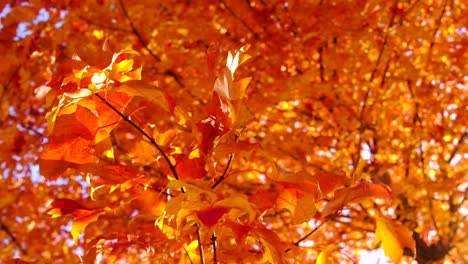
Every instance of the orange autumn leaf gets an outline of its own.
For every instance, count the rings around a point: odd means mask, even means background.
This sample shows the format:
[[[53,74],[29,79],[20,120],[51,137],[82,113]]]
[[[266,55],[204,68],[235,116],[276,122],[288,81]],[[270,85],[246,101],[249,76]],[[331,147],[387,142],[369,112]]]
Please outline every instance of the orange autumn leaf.
[[[192,158],[192,160],[189,156],[185,155],[175,155],[175,157],[177,161],[176,165],[176,169],[180,178],[181,179],[185,179],[189,178],[196,179],[200,179],[206,176],[206,172],[204,166],[205,166],[204,161],[202,158]]]
[[[76,242],[78,238],[79,234],[83,232],[87,225],[97,220],[97,218],[107,210],[106,208],[92,209],[87,208],[83,206],[77,202],[73,200],[67,199],[55,199],[47,209],[47,213],[53,218],[55,218],[70,214],[73,215],[74,219],[71,232],[73,238]]]
[[[350,188],[344,188],[336,191],[334,196],[332,200],[328,202],[320,213],[321,217],[325,217],[336,212],[346,206],[350,203],[356,203],[364,199],[373,199],[380,198],[389,201],[391,198],[391,193],[389,189],[384,185],[371,183],[363,181],[354,187]]]
[[[171,1],[144,1],[71,0],[65,1],[3,1],[0,5],[0,50],[3,59],[0,65],[0,174],[0,237],[0,260],[52,263],[350,263],[369,262],[368,251],[381,250],[392,263],[461,263],[468,252],[464,243],[468,232],[464,227],[466,201],[468,124],[466,85],[467,56],[466,1],[431,1],[431,5],[420,1]]]

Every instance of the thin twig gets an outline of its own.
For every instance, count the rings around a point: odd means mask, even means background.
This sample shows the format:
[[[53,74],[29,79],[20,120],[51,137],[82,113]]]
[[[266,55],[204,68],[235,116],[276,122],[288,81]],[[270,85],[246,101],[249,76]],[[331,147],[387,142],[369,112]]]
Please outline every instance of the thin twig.
[[[132,31],[141,43],[143,45],[144,49],[148,51],[151,56],[158,62],[160,62],[162,61],[160,57],[153,53],[152,50],[149,49],[146,42],[143,38],[139,32],[136,28],[128,13],[128,12],[122,0],[119,0],[119,3],[123,12],[129,23],[132,29]]]
[[[303,241],[316,232],[325,222],[326,221],[323,221],[312,230],[300,239],[292,244],[295,246],[297,246]],[[284,251],[287,252],[291,250],[291,248],[288,248]]]
[[[437,34],[438,30],[439,31],[442,21],[442,19],[446,11],[447,0],[445,0],[443,6],[442,10],[436,22],[436,26],[434,29],[429,47],[428,51],[427,52],[427,57],[425,65],[424,69],[425,68],[427,68],[432,57],[432,54],[433,48],[435,45]],[[428,75],[427,73],[424,73],[422,77],[421,83],[424,85],[426,81],[426,79]]]
[[[107,105],[123,119],[128,123],[138,130],[145,138],[149,140],[154,147],[158,150],[163,157],[167,163],[175,179],[179,180],[179,176],[178,175],[175,167],[172,163],[169,158],[153,137],[152,137],[138,125],[127,116],[120,111],[108,101],[100,95],[98,93],[94,94],[103,102]]]
[[[120,6],[132,29],[133,34],[136,36],[146,51],[158,62],[162,62],[161,58],[152,51],[148,46],[148,45],[138,30],[137,30],[135,25],[130,17],[126,8],[122,0],[119,0]],[[172,70],[165,70],[164,74],[172,77],[175,81],[181,88],[185,88],[185,86],[182,80],[181,76]],[[189,91],[188,93],[193,96]]]
[[[3,101],[3,98],[11,83],[14,79],[16,75],[22,66],[22,63],[20,63],[15,69],[5,85],[4,84],[4,89],[2,90],[2,94],[0,96],[0,101]]]
[[[193,264],[193,262],[186,248],[184,246],[183,248],[184,250],[187,255],[187,256],[189,260],[190,264]]]
[[[225,168],[223,173],[219,179],[212,185],[211,189],[213,189],[215,188],[224,180],[228,170],[229,170],[231,164],[233,159],[234,155],[232,152],[229,157],[228,163],[227,164]]]
[[[449,165],[455,156],[461,144],[463,144],[463,141],[465,137],[468,133],[468,130],[465,130],[465,131],[460,137],[457,142],[457,143],[454,147],[447,162]]]
[[[201,237],[200,228],[198,224],[195,224],[196,228],[196,233],[198,242],[198,246],[200,258],[200,262],[201,264],[205,264],[205,261],[204,254],[201,241]]]
[[[213,263],[216,264],[217,262],[217,254],[216,241],[217,239],[214,233],[213,233],[211,238],[213,249]]]
[[[360,161],[361,156],[362,140],[362,135],[364,131],[365,126],[364,121],[364,114],[367,107],[368,100],[370,93],[370,85],[365,94],[359,117],[360,123],[359,132],[358,147],[359,151],[357,153],[356,157],[353,162],[354,164],[352,174],[354,179],[356,170]],[[392,7],[392,14],[388,25],[385,31],[383,43],[373,70],[372,71],[369,79],[369,83],[372,83],[374,79],[378,69],[378,67],[383,56],[384,51],[388,41],[388,37],[390,29],[393,25],[396,14],[395,10],[398,4],[398,0],[395,1]]]
[[[126,29],[125,29],[108,25],[104,25],[96,22],[93,20],[81,15],[78,15],[78,19],[79,18],[83,20],[89,24],[102,28],[108,29],[110,30],[119,31],[127,33],[132,33],[134,32]]]
[[[3,221],[0,220],[0,229],[4,231],[10,238],[14,244],[18,247],[21,253],[25,255],[28,255],[28,253],[24,247],[23,249],[23,247],[12,232],[11,231],[3,222]]]
[[[318,50],[319,56],[319,64],[320,78],[321,82],[324,82],[325,80],[324,74],[325,68],[323,64],[323,53],[325,42],[321,44]]]
[[[228,11],[235,19],[239,20],[244,27],[253,34],[253,35],[255,39],[259,39],[260,38],[259,34],[254,31],[246,22],[245,20],[240,18],[226,3],[224,0],[219,1],[221,2]]]
[[[175,195],[169,193],[163,190],[163,189],[151,187],[152,186],[146,186],[143,184],[141,184],[137,185],[144,189],[149,189],[159,193],[162,194],[167,195],[165,196],[175,197]]]
[[[432,200],[433,200],[430,194],[432,193],[430,192],[429,191],[427,195],[428,197],[428,203],[430,211],[430,217],[438,236],[441,237],[442,237],[436,221],[434,216],[434,212]],[[420,142],[419,147],[419,154],[422,172],[425,180],[427,180],[426,168],[423,149],[422,144],[422,142]]]
[[[400,22],[399,23],[400,27],[403,23],[405,18],[415,7],[420,1],[421,0],[416,0],[406,11],[400,18]]]

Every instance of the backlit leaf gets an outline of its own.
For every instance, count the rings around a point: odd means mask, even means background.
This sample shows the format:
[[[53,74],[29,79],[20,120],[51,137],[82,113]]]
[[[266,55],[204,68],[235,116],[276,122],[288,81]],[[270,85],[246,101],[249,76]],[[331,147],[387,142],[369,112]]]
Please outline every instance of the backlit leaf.
[[[214,226],[218,222],[221,217],[229,211],[227,208],[218,206],[213,206],[215,207],[208,207],[202,210],[196,212],[196,215],[205,226],[210,227]]]
[[[376,219],[375,244],[381,243],[381,247],[383,248],[385,253],[390,259],[396,263],[398,263],[403,255],[404,249],[406,248],[410,250],[414,253],[416,248],[415,240],[412,237],[412,232],[405,226],[390,220],[389,220],[382,216],[377,216]]]
[[[95,222],[100,215],[104,213],[108,209],[104,208],[94,209],[89,209],[83,206],[79,203],[73,200],[67,199],[55,199],[47,209],[47,214],[54,218],[70,214],[74,216],[74,221],[72,225],[71,233],[75,241],[76,242],[80,233],[82,233],[88,224]]]
[[[354,187],[350,188],[345,188],[337,190],[332,200],[329,201],[321,212],[322,217],[332,214],[346,206],[350,203],[355,203],[359,202],[364,199],[371,199],[380,198],[389,201],[391,198],[391,194],[389,190],[385,185],[371,183],[363,181]]]

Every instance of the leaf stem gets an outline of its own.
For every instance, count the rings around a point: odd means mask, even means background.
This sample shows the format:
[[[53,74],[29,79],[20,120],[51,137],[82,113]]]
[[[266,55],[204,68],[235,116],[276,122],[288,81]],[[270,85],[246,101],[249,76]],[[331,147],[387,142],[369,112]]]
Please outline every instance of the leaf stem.
[[[15,236],[7,226],[0,220],[0,230],[2,230],[9,236],[12,241],[19,249],[22,254],[27,255],[28,255],[28,252],[23,247],[20,242],[19,242]]]

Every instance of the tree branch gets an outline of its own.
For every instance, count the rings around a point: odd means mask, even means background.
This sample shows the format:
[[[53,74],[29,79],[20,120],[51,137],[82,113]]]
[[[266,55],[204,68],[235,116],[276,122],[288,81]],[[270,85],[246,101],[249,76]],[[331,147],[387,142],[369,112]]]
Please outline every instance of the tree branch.
[[[149,49],[146,42],[143,38],[142,36],[136,28],[136,27],[131,19],[125,6],[122,0],[119,0],[119,3],[124,14],[127,19],[128,20],[131,27],[132,31],[134,34],[136,36],[143,46],[145,50],[147,50],[152,57],[158,62],[161,62],[161,58],[152,52],[153,51]]]
[[[297,246],[303,241],[313,234],[323,225],[324,225],[325,221],[323,221],[312,230],[300,239],[292,244],[295,246]],[[288,248],[284,251],[287,252],[291,250],[291,248]]]
[[[138,39],[146,51],[158,62],[162,62],[161,58],[157,55],[150,49],[149,49],[148,45],[138,30],[137,30],[135,25],[131,19],[125,6],[122,0],[119,0],[119,3],[124,14],[127,19],[128,20],[131,27],[133,33]],[[182,80],[181,76],[172,70],[168,70],[164,71],[164,74],[172,77],[177,84],[182,88],[186,88]],[[187,91],[190,95],[194,97],[189,91]]]
[[[229,157],[229,159],[227,164],[222,175],[221,176],[212,186],[211,189],[213,189],[215,188],[224,180],[227,173],[231,165],[234,155],[232,152]]]
[[[28,255],[28,253],[26,250],[17,239],[15,236],[7,226],[0,220],[0,230],[3,230],[10,238],[15,245],[19,248],[20,252],[24,255]]]
[[[364,114],[367,107],[367,104],[370,93],[370,85],[365,94],[359,117],[360,123],[359,132],[358,147],[357,145],[358,151],[356,154],[356,158],[354,158],[353,162],[354,164],[352,174],[354,180],[356,170],[360,161],[361,157],[362,141],[362,135],[364,131],[365,127],[364,120]],[[385,32],[384,37],[383,43],[373,70],[372,69],[371,75],[369,79],[369,83],[372,83],[374,79],[376,74],[386,46],[388,41],[388,36],[390,29],[393,25],[396,14],[395,10],[398,4],[398,0],[395,0],[392,8],[392,12],[390,20]],[[384,80],[381,83],[382,86],[384,84]],[[389,68],[387,64],[386,70]],[[385,79],[385,73],[383,77]]]
[[[325,42],[321,44],[318,50],[319,56],[319,64],[320,78],[321,82],[323,82],[325,81],[325,77],[324,74],[325,68],[323,62],[323,53]]]
[[[250,32],[252,33],[255,39],[260,39],[260,38],[259,34],[254,31],[246,22],[245,20],[240,18],[226,3],[224,0],[219,1],[223,4],[226,9],[235,19],[239,20],[244,27]]]
[[[465,131],[460,137],[457,142],[457,143],[454,147],[454,148],[451,153],[449,159],[448,158],[447,163],[451,164],[449,163],[452,161],[456,154],[461,144],[463,144],[463,141],[468,132],[468,130],[465,130]]]
[[[164,159],[167,163],[175,179],[179,180],[179,177],[176,170],[174,165],[172,163],[167,155],[161,147],[156,141],[153,137],[152,137],[138,125],[127,116],[125,115],[121,112],[107,100],[97,93],[95,93],[95,95],[115,112],[124,120],[138,130],[146,139],[150,141],[153,146],[158,150],[163,157]]]
[[[89,24],[99,27],[111,30],[124,32],[127,33],[132,33],[134,32],[126,29],[125,29],[117,27],[106,25],[101,24],[94,21],[93,20],[81,15],[78,15],[78,19],[79,18],[83,20]]]

